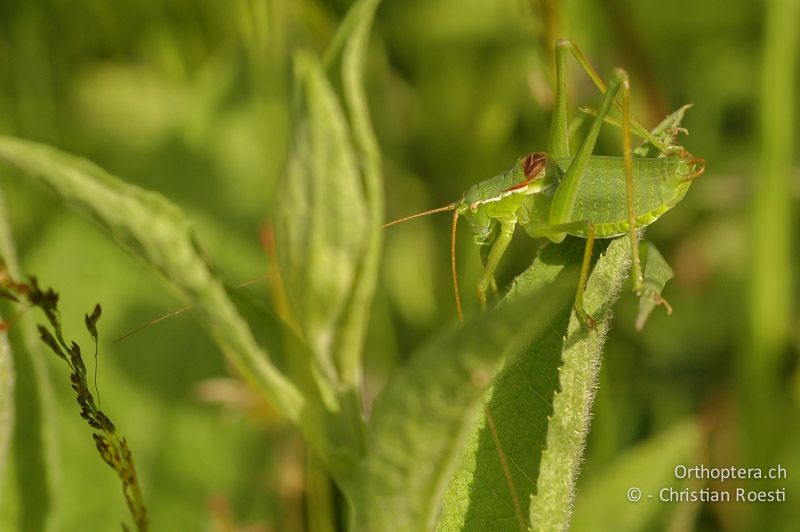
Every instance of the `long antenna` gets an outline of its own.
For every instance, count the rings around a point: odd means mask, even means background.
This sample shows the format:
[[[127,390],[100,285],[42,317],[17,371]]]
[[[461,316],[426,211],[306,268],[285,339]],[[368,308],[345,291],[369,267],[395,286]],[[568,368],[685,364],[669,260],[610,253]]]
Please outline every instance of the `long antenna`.
[[[407,221],[420,217],[441,212],[449,211],[453,211],[453,218],[451,236],[451,261],[453,284],[458,315],[460,322],[464,321],[457,276],[456,259],[456,237],[457,225],[459,214],[457,210],[458,203],[452,203],[445,206],[418,213],[384,224],[381,228],[384,228]]]
[[[456,208],[457,204],[452,202],[451,204],[419,213],[408,216],[382,225],[382,228],[384,228],[420,217],[426,216],[432,214],[453,210]]]
[[[178,315],[193,308],[195,304],[190,304],[151,320],[139,326],[120,337],[112,341],[112,343],[117,343],[123,341],[146,328]],[[264,274],[235,286],[236,289],[243,288],[267,278],[269,274]]]

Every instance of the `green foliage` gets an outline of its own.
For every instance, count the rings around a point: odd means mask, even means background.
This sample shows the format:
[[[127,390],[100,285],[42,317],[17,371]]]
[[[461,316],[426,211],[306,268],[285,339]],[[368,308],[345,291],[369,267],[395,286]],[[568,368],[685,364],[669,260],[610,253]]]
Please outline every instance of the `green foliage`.
[[[571,298],[566,283],[555,283],[503,305],[483,316],[472,317],[462,326],[454,327],[421,349],[395,374],[375,403],[370,429],[369,450],[362,483],[364,506],[359,516],[359,530],[432,530],[438,516],[440,499],[460,456],[485,392],[491,385],[501,362],[513,363],[522,352],[537,348],[554,324],[559,306]]]
[[[666,117],[650,132],[653,137],[664,146],[670,147],[675,145],[675,140],[681,132],[686,133],[686,130],[681,128],[686,110],[692,107],[692,104],[688,104],[681,107]],[[632,151],[635,157],[657,157],[661,152],[658,147],[649,141],[645,141]]]
[[[335,395],[342,392],[354,393],[361,379],[361,352],[376,275],[381,233],[383,191],[379,154],[369,118],[361,81],[367,41],[377,1],[369,0],[355,4],[337,33],[326,61],[330,81],[319,61],[309,53],[297,53],[295,57],[295,78],[298,90],[294,138],[286,172],[285,196],[277,207],[275,225],[278,255],[290,301],[315,356],[319,386],[329,402],[335,402]],[[338,94],[333,86],[342,86]]]
[[[546,313],[528,311],[535,319],[550,322],[534,341],[528,342],[520,356],[507,362],[495,380],[495,384],[486,402],[482,418],[473,429],[468,446],[446,495],[442,516],[437,527],[441,530],[482,530],[490,521],[497,530],[517,530],[520,516],[525,524],[528,515],[517,516],[535,491],[541,453],[545,446],[549,420],[552,413],[552,397],[557,389],[564,335],[572,308],[572,300],[566,297],[550,303]],[[577,268],[580,263],[584,246],[580,239],[568,239],[562,246],[544,246],[531,267],[514,281],[506,298],[513,301],[536,293],[557,282],[573,287],[577,281]],[[510,466],[510,483],[500,458],[499,448]],[[495,429],[487,425],[486,418],[490,412]]]
[[[290,419],[298,419],[302,406],[302,399],[292,385],[277,372],[257,345],[225,294],[220,282],[213,277],[200,252],[188,220],[175,206],[160,196],[123,183],[89,162],[39,144],[8,138],[0,138],[0,157],[24,170],[34,179],[44,184],[110,233],[115,241],[152,266],[197,304],[211,327],[210,331],[225,348],[225,352],[246,378],[256,381],[283,408]]]
[[[763,97],[759,122],[763,137],[759,165],[759,186],[755,188],[750,230],[755,235],[769,235],[769,239],[754,237],[749,292],[749,340],[747,362],[742,369],[747,375],[743,392],[747,406],[745,412],[755,429],[748,437],[751,458],[764,460],[769,456],[771,443],[761,436],[765,433],[771,434],[783,425],[782,416],[771,417],[767,414],[781,408],[783,402],[779,394],[774,393],[780,386],[785,345],[794,326],[790,317],[798,310],[794,297],[797,287],[791,247],[788,243],[796,241],[796,216],[792,212],[793,203],[789,191],[796,186],[792,170],[797,157],[797,123],[785,118],[796,114],[799,86],[797,77],[798,37],[800,10],[797,2],[783,0],[771,3],[766,16],[766,30],[760,88]]]
[[[127,405],[124,421],[155,530],[258,527],[285,530],[375,522],[372,504],[387,500],[392,513],[429,527],[444,491],[439,530],[518,530],[550,492],[554,517],[563,525],[575,492],[574,528],[792,530],[800,517],[797,505],[635,505],[624,500],[627,486],[663,487],[677,461],[747,467],[778,460],[790,469],[788,481],[754,486],[800,489],[798,373],[797,292],[789,272],[799,258],[791,221],[796,216],[796,2],[674,3],[414,0],[382,4],[370,29],[377,2],[255,1],[168,4],[146,1],[56,3],[32,0],[0,6],[0,152],[9,162],[0,179],[23,268],[61,288],[64,330],[79,330],[76,316],[98,299],[104,303],[103,402]],[[572,297],[535,301],[516,320],[541,319],[552,324],[500,370],[493,354],[480,363],[499,371],[481,409],[455,346],[487,329],[494,313],[476,319],[464,333],[446,325],[454,319],[447,256],[449,233],[446,222],[433,218],[383,232],[383,173],[390,219],[451,202],[470,186],[545,144],[552,108],[552,39],[564,36],[581,44],[604,78],[617,65],[630,71],[634,115],[667,143],[684,123],[691,136],[680,141],[709,164],[684,201],[647,230],[661,253],[648,246],[645,282],[658,291],[674,267],[675,279],[664,291],[675,312],[652,311],[643,333],[636,333],[655,300],[621,295],[598,375],[561,354]],[[21,315],[9,330],[13,367],[0,357],[0,398],[13,396],[14,424],[5,461],[1,445],[11,424],[0,422],[0,528],[109,530],[125,510],[114,481],[85,444],[85,428],[68,422],[75,404],[62,390],[48,391],[48,360],[38,355],[30,316]],[[563,266],[580,261],[580,241],[542,249],[529,272],[537,286],[576,280]],[[179,300],[60,205],[74,204],[177,290]],[[534,259],[533,243],[517,237],[496,275],[501,293]],[[347,279],[322,271],[335,289],[301,281],[321,264],[286,261],[288,249],[331,255]],[[104,341],[173,308],[194,302],[198,326],[182,316],[113,346]],[[275,229],[293,317],[286,314],[269,238],[261,248],[256,237],[275,213],[292,223]],[[462,287],[473,287],[482,265],[471,241],[460,236],[456,246]],[[568,109],[600,101],[595,90],[572,71]],[[267,268],[272,305],[259,286],[245,295],[216,281],[249,279]],[[314,146],[350,169],[339,177],[314,158],[293,156]],[[465,402],[410,398],[445,385]],[[619,155],[619,131],[601,134],[598,153]],[[54,200],[18,177],[22,168],[57,193]],[[539,477],[559,474],[560,493],[540,490]],[[297,425],[314,458],[305,457],[286,419]],[[307,201],[322,206],[325,224],[307,218]],[[578,359],[593,361],[594,347],[577,341]],[[447,412],[452,436],[437,426],[433,412]],[[585,408],[598,381],[590,434]],[[316,126],[332,134],[320,141],[309,126],[313,106]],[[695,102],[691,112],[667,114],[677,102]],[[93,159],[128,185],[65,151]],[[224,360],[201,337],[209,332],[225,353]],[[420,488],[405,499],[389,483]],[[431,469],[409,455],[429,451]],[[58,147],[57,151],[10,137],[26,137]],[[394,446],[390,436],[401,429],[411,435]],[[467,316],[478,306],[474,297],[464,297]],[[390,252],[378,268],[382,238]],[[362,225],[347,227],[351,214]]]

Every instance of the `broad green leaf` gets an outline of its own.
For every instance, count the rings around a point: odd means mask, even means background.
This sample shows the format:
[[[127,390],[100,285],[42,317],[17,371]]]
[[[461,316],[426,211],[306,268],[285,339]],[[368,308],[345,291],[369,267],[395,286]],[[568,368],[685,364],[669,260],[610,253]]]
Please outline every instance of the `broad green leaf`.
[[[639,301],[639,308],[636,321],[636,329],[641,330],[644,326],[648,317],[661,300],[660,295],[668,281],[674,276],[674,272],[655,246],[649,242],[640,242],[640,256],[644,264],[643,273],[643,293]]]
[[[574,300],[570,298],[550,310],[554,313],[552,324],[546,333],[527,345],[522,355],[506,366],[498,377],[486,405],[486,410],[492,414],[495,427],[494,432],[483,418],[474,430],[460,467],[448,491],[439,525],[440,531],[463,530],[504,530],[515,531],[528,528],[528,509],[530,498],[537,490],[537,481],[553,408],[554,395],[558,390],[563,358],[587,355],[572,343],[587,330],[581,325],[565,338]],[[512,300],[523,297],[566,276],[573,291],[577,285],[577,278],[567,266],[580,266],[586,240],[574,238],[559,245],[548,245],[542,249],[531,267],[514,281],[507,298]],[[595,271],[610,271],[618,276],[612,286],[602,283],[597,272],[591,277],[585,296],[588,311],[600,320],[594,330],[587,333],[593,336],[606,329],[609,315],[606,308],[615,297],[627,266],[627,259],[617,257],[622,238],[610,243],[606,252],[617,259],[610,265],[607,257],[599,259]],[[500,461],[497,441],[506,458],[508,474]],[[600,344],[592,346],[599,350]]]
[[[537,343],[540,337],[548,333],[559,309],[572,298],[571,290],[562,283],[554,283],[536,294],[503,304],[485,314],[471,318],[462,326],[452,328],[414,354],[406,365],[393,376],[375,403],[369,432],[368,451],[356,507],[358,529],[373,531],[412,531],[431,530],[436,522],[441,498],[461,454],[485,393],[504,358],[512,361],[524,346]]]
[[[576,531],[613,530],[619,532],[632,532],[651,529],[659,524],[652,521],[677,506],[664,503],[659,498],[659,490],[672,488],[679,492],[684,481],[676,480],[674,471],[676,466],[692,464],[698,455],[701,438],[700,428],[695,420],[678,424],[620,455],[618,459],[581,487],[576,499],[575,514],[570,529]],[[628,499],[628,489],[640,489],[641,499],[633,502]]]
[[[295,75],[301,90],[301,114],[297,119],[293,146],[283,187],[284,195],[277,208],[275,231],[279,262],[292,309],[316,358],[319,381],[331,409],[337,408],[332,391],[340,380],[339,368],[334,355],[336,337],[354,287],[359,263],[364,252],[369,222],[358,163],[343,110],[318,61],[309,54],[298,54],[295,59]]]
[[[618,238],[611,243],[595,265],[589,278],[584,296],[584,309],[598,320],[595,328],[587,329],[573,312],[564,341],[559,379],[560,390],[553,397],[553,413],[549,421],[545,448],[542,452],[536,491],[530,506],[530,519],[533,530],[551,531],[568,529],[575,492],[575,487],[591,418],[591,410],[600,362],[602,347],[610,320],[610,306],[619,291],[628,269],[630,257],[630,246],[627,238]]]
[[[7,137],[0,137],[0,159],[18,168],[104,228],[116,242],[157,270],[188,299],[194,301],[206,326],[228,358],[241,374],[277,405],[285,416],[302,427],[305,400],[295,386],[278,371],[255,341],[250,331],[227,296],[222,285],[211,272],[195,239],[190,223],[178,208],[160,195],[124,183],[90,162],[41,144]]]

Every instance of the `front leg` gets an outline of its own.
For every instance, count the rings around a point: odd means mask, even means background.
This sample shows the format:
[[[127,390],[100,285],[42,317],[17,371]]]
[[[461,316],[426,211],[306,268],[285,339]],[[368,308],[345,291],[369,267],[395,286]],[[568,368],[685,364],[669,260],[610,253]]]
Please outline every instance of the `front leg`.
[[[485,244],[480,247],[480,255],[482,264],[484,268],[486,267],[489,255],[493,247],[496,237],[489,242]],[[490,286],[492,294],[495,299],[499,300],[500,298],[499,290],[494,276],[491,276]],[[499,233],[499,227],[497,232]]]
[[[514,230],[517,222],[516,218],[501,222],[500,232],[492,246],[487,258],[486,257],[485,266],[478,283],[477,291],[480,304],[482,310],[486,310],[487,302],[486,293],[493,281],[494,277],[494,273],[513,236]]]

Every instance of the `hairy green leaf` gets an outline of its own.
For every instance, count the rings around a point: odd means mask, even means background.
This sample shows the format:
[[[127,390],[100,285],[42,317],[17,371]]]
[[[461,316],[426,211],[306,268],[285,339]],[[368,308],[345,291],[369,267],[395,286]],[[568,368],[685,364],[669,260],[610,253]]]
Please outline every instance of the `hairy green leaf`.
[[[659,499],[661,489],[672,488],[679,491],[684,481],[675,479],[675,466],[690,464],[697,459],[701,437],[700,427],[694,419],[676,425],[621,454],[618,459],[584,485],[576,498],[575,513],[570,529],[576,531],[613,530],[619,532],[648,530],[658,525],[652,521],[671,508],[676,509],[675,505],[666,504]],[[639,494],[641,498],[637,501],[632,501],[627,497]],[[666,528],[662,523],[659,529]]]
[[[565,338],[573,303],[571,298],[552,310],[554,318],[547,332],[526,346],[524,353],[505,367],[498,377],[484,410],[492,415],[493,428],[484,417],[474,430],[460,467],[448,491],[439,527],[441,531],[458,530],[505,530],[514,531],[528,528],[527,506],[531,496],[536,493],[542,455],[553,413],[553,399],[559,388],[561,362],[581,351],[571,344],[587,330],[581,325]],[[561,279],[574,289],[577,285],[577,277],[566,267],[580,265],[585,244],[583,239],[569,239],[559,246],[549,245],[542,249],[531,267],[516,279],[507,296],[510,300],[522,297]],[[599,320],[597,326],[586,334],[594,336],[607,327],[608,306],[615,296],[628,262],[623,257],[612,266],[619,276],[616,288],[606,291],[609,285],[598,286],[600,280],[593,274],[584,297],[594,299],[585,308]],[[610,244],[606,253],[616,255],[619,246],[625,246],[619,239]],[[596,268],[608,269],[607,258],[601,258]],[[506,464],[501,460],[501,452]]]
[[[483,315],[471,318],[462,326],[452,328],[416,353],[393,377],[375,403],[369,434],[367,459],[357,513],[360,530],[380,531],[431,530],[435,525],[441,497],[461,454],[485,393],[504,358],[513,359],[524,346],[537,343],[550,329],[559,309],[571,298],[571,291],[562,283],[554,283],[536,294],[503,304]]]
[[[547,330],[525,346],[519,357],[508,363],[498,375],[480,421],[474,429],[458,470],[448,489],[438,527],[440,531],[465,530],[484,531],[490,522],[493,530],[519,530],[520,526],[527,527],[526,510],[530,496],[535,490],[541,452],[545,445],[548,419],[552,411],[552,398],[557,388],[563,338],[573,304],[573,298],[565,298],[549,308],[551,324]],[[569,238],[563,244],[543,246],[531,267],[515,279],[507,296],[507,300],[516,300],[537,292],[558,281],[572,287],[577,285],[577,268],[580,264],[585,244],[583,239]],[[494,432],[486,423],[485,411],[491,413],[495,427]],[[500,461],[500,448],[506,457],[508,474]]]
[[[591,416],[591,409],[600,361],[602,347],[611,317],[610,306],[618,293],[629,267],[630,247],[628,239],[618,238],[612,242],[597,262],[589,278],[584,295],[585,310],[598,321],[593,329],[587,329],[573,312],[564,341],[562,355],[563,364],[559,373],[559,390],[553,398],[553,413],[549,421],[545,448],[542,452],[536,493],[532,499],[530,507],[531,526],[535,530],[563,530],[568,527],[575,491],[574,486],[578,474]]]

